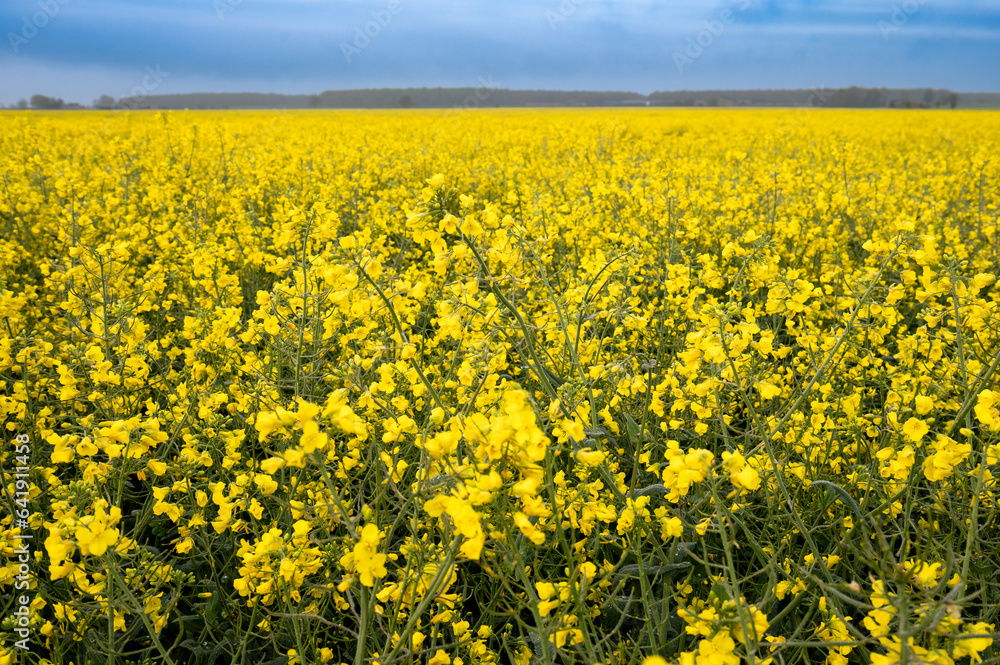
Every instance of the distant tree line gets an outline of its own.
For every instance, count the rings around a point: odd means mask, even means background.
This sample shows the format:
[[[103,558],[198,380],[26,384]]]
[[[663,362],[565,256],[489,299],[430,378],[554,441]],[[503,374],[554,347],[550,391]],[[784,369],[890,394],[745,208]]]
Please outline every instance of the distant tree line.
[[[102,94],[89,108],[108,110],[117,109],[318,109],[412,108],[463,109],[491,107],[666,106],[726,106],[876,108],[957,108],[960,95],[947,89],[898,89],[853,87],[832,89],[662,91],[644,95],[632,92],[597,91],[512,90],[499,87],[490,80],[481,79],[478,87],[454,88],[401,88],[332,90],[313,95],[290,95],[259,93],[202,93],[151,95],[117,98]],[[37,94],[28,100],[22,99],[11,108],[46,110],[86,108],[79,104],[65,102],[60,98]],[[962,107],[1000,107],[1000,93],[962,93]]]
[[[677,106],[767,106],[849,108],[939,108],[944,107],[957,108],[959,97],[957,93],[943,89],[896,89],[851,87],[835,89],[745,90],[716,90],[655,92],[648,96],[654,105]],[[992,100],[976,100],[981,101],[992,101],[992,105],[1000,105],[1000,94],[995,94]]]

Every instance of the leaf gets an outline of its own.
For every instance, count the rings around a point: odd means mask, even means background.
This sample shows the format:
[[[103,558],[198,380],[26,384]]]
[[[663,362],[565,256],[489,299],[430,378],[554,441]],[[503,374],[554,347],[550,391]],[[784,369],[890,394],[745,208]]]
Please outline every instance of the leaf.
[[[727,601],[730,600],[728,593],[726,590],[724,585],[720,583],[716,583],[712,588],[712,589],[709,595],[710,600],[713,596],[723,601]]]
[[[630,441],[637,445],[640,440],[640,432],[638,424],[635,421],[628,413],[625,413],[627,431]]]
[[[289,660],[287,656],[283,655],[275,658],[269,661],[259,664],[262,665],[285,665]]]
[[[646,487],[637,489],[632,492],[633,497],[638,497],[650,495],[665,495],[669,494],[671,490],[667,488],[662,484],[653,484]]]

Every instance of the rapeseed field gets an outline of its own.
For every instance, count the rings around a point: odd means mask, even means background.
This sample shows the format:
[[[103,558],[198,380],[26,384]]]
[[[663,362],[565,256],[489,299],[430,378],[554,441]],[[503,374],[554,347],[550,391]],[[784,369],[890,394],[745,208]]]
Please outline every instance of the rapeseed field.
[[[167,663],[515,665],[542,663],[726,665],[995,663],[1000,594],[997,472],[1000,455],[1000,113],[948,111],[694,110],[569,110],[565,111],[5,113],[0,126],[0,416],[3,422],[3,663]]]

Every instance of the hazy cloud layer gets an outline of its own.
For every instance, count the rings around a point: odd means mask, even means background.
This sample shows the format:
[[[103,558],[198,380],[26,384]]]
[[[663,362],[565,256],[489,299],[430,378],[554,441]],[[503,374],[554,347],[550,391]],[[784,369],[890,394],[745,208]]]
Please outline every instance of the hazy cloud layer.
[[[650,91],[676,89],[872,86],[932,86],[967,91],[1000,91],[1000,3],[921,0],[891,1],[866,0],[681,2],[644,0],[352,0],[5,0],[0,6],[0,105],[40,92],[86,103],[104,92],[118,98],[149,83],[148,67],[163,73],[150,92],[236,91],[313,92],[338,88],[401,86],[469,86],[489,74],[503,87]]]

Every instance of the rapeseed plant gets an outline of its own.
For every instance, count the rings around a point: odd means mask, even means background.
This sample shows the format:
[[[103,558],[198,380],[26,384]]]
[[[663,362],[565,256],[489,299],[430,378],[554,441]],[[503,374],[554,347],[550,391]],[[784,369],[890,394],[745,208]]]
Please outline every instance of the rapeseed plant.
[[[1000,432],[1000,292],[995,287],[1000,250],[1000,116],[994,113],[902,114],[816,111],[790,124],[784,111],[602,111],[289,114],[279,125],[262,113],[11,114],[0,130],[0,378],[6,510],[0,520],[7,563],[0,570],[5,597],[30,594],[33,663],[209,662],[474,664],[576,662],[612,664],[977,663],[994,660],[1000,597],[995,539]],[[15,624],[8,611],[0,625],[0,663],[14,661]],[[15,550],[29,531],[37,538],[25,587]],[[18,434],[30,438],[30,453],[17,452]]]

